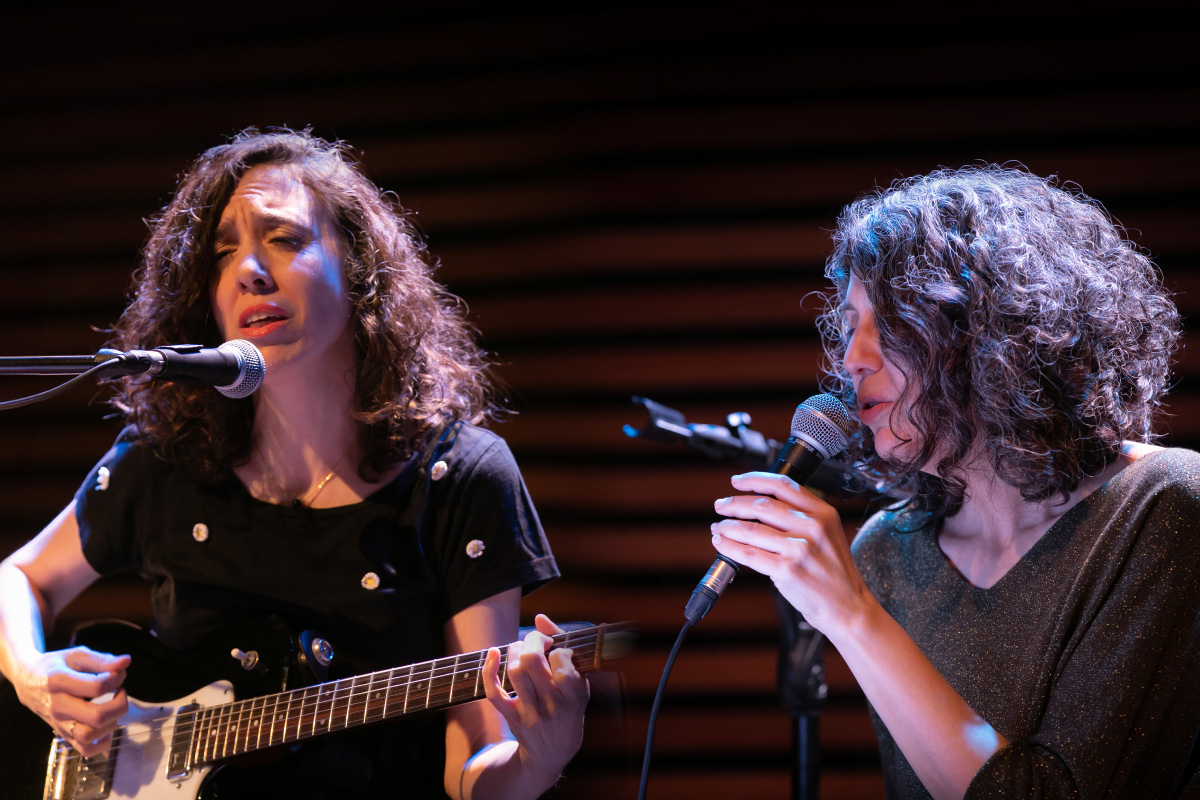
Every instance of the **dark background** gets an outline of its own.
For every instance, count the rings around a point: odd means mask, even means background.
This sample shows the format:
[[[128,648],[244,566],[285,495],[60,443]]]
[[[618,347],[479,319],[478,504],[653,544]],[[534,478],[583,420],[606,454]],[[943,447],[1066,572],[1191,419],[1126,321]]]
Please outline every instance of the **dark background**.
[[[1077,184],[1101,200],[1160,265],[1186,317],[1195,312],[1200,113],[1196,36],[1180,22],[1185,3],[995,7],[705,2],[534,5],[453,0],[325,9],[235,7],[7,14],[0,40],[0,355],[92,353],[105,343],[100,329],[117,319],[145,231],[141,219],[164,205],[189,159],[247,124],[306,126],[361,149],[368,173],[414,211],[449,288],[464,298],[497,360],[515,418],[497,428],[517,454],[566,577],[525,601],[526,615],[542,610],[562,619],[638,620],[643,645],[626,663],[632,744],[598,724],[558,797],[633,797],[647,707],[690,590],[711,561],[711,500],[728,492],[729,465],[709,463],[682,449],[625,438],[620,426],[645,421],[629,396],[645,395],[684,411],[691,422],[720,422],[729,411],[750,411],[757,429],[782,439],[796,403],[815,391],[820,349],[812,324],[830,230],[841,207],[869,188],[940,166],[1012,161]],[[766,582],[744,574],[689,639],[674,670],[658,733],[652,797],[786,796],[789,725],[775,698],[776,620]],[[14,549],[55,515],[119,429],[89,387],[44,404],[0,415],[0,555]],[[881,797],[874,740],[860,692],[835,653],[829,656],[831,693],[822,724],[823,798]],[[1200,446],[1200,364],[1185,347],[1164,428],[1170,445]],[[148,602],[136,580],[104,581],[71,607],[59,628],[93,615],[144,619]],[[0,397],[49,388],[49,381],[9,378]],[[848,531],[862,521],[864,503],[843,503]]]

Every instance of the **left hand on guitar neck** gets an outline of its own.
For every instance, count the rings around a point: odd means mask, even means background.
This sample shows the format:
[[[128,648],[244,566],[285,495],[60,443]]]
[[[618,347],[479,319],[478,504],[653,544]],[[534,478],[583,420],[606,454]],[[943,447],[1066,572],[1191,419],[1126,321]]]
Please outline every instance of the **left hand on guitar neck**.
[[[550,636],[564,631],[544,615],[538,614],[535,620],[536,630],[508,646],[507,675],[517,695],[510,697],[502,687],[499,675],[500,651],[496,647],[489,650],[484,666],[484,688],[487,698],[503,717],[518,745],[520,758],[527,764],[549,767],[557,773],[578,750],[583,740],[584,722],[583,712],[589,698],[589,684],[572,662],[572,651],[561,647],[545,655],[552,642]]]

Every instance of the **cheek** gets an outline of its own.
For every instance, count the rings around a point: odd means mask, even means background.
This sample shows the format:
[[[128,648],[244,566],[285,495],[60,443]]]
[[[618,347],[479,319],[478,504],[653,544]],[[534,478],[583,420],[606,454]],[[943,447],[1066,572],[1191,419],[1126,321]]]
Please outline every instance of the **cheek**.
[[[231,317],[234,312],[234,306],[235,298],[230,289],[229,283],[223,275],[213,285],[209,293],[210,303],[212,310],[212,314],[222,334],[228,339],[230,329],[237,327]]]

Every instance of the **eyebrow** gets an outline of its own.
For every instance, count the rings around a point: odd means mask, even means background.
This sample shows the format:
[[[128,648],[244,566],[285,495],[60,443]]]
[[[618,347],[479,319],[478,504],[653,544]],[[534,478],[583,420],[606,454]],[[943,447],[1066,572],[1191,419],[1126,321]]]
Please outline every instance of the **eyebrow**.
[[[308,224],[297,219],[267,212],[269,213],[255,214],[260,225],[267,229],[282,227],[294,227],[311,233],[312,229]],[[236,223],[231,219],[227,219],[218,225],[215,232],[215,241],[224,241],[231,238],[232,230],[236,227]]]

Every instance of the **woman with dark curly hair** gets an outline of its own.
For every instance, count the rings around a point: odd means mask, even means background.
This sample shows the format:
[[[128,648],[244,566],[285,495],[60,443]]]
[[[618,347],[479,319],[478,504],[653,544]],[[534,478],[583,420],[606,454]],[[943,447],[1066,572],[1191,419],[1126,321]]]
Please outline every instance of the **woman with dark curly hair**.
[[[207,387],[134,378],[119,381],[114,402],[128,425],[62,515],[0,567],[0,665],[26,703],[84,755],[108,753],[116,723],[130,705],[123,683],[132,658],[79,647],[44,653],[42,632],[61,608],[101,575],[134,569],[153,583],[153,634],[171,652],[196,653],[214,638],[223,648],[221,665],[253,664],[233,625],[265,616],[320,633],[335,645],[327,677],[340,679],[453,654],[489,649],[476,684],[491,700],[311,740],[290,757],[257,766],[233,765],[215,774],[219,796],[533,798],[553,784],[580,743],[588,688],[565,649],[543,654],[558,627],[540,615],[536,631],[508,649],[508,676],[518,696],[501,690],[498,645],[516,638],[520,596],[559,574],[521,477],[502,439],[476,426],[494,414],[483,359],[458,302],[438,285],[404,210],[363,175],[345,147],[303,132],[251,130],[199,156],[152,227],[129,306],[116,326],[113,346],[126,351],[186,342],[214,346],[231,339],[251,340],[263,353],[266,381],[252,398],[230,399]],[[345,726],[328,712],[327,728],[350,727],[353,702],[345,699]]]
[[[862,425],[850,449],[859,464],[904,501],[873,515],[849,547],[836,510],[785,477],[758,473],[734,477],[733,487],[749,494],[718,500],[712,542],[722,554],[770,576],[782,594],[839,649],[871,702],[890,797],[1176,797],[1200,791],[1195,775],[1200,721],[1200,455],[1154,446],[1152,423],[1166,385],[1181,322],[1153,264],[1124,238],[1100,205],[1021,170],[991,167],[934,173],[904,181],[846,207],[839,221],[826,271],[836,288],[821,326],[831,364],[827,384]]]

